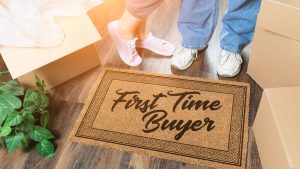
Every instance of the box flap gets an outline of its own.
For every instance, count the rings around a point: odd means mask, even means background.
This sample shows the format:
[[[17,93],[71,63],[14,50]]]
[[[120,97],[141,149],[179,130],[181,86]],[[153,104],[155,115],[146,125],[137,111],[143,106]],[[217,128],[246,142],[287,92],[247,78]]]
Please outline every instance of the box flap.
[[[263,0],[259,14],[259,18],[257,22],[258,25],[273,32],[274,32],[295,40],[300,41],[300,1],[298,0]]]
[[[57,47],[49,48],[26,48],[6,47],[2,46],[0,49],[1,54],[5,63],[6,64],[11,75],[14,79],[39,68],[43,66],[59,59],[78,50],[87,46],[101,39],[100,35],[87,14],[82,16],[70,17],[57,17],[56,20],[65,33],[65,38],[62,44]]]
[[[277,125],[278,130],[281,137],[288,160],[291,168],[296,168],[300,167],[300,143],[299,145],[300,137],[300,112],[299,108],[300,104],[300,87],[288,87],[284,88],[278,88],[266,89],[265,91],[268,98],[271,109],[274,114],[274,118]]]

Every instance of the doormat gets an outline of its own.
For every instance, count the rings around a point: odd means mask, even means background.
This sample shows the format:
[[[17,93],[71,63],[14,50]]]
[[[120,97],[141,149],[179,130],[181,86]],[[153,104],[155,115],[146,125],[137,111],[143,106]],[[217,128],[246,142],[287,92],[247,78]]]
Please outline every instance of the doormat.
[[[157,74],[128,70],[106,68],[102,72],[94,90],[85,105],[71,134],[69,140],[85,144],[109,147],[131,152],[190,163],[223,169],[236,169],[245,168],[246,164],[248,137],[249,93],[250,88],[248,84],[244,83],[224,81],[215,81],[196,78]]]

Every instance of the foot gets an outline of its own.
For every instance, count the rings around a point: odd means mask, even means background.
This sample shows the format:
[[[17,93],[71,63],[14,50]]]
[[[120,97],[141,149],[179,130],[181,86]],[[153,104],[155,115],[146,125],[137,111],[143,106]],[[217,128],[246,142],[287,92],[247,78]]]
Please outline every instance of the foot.
[[[158,38],[152,35],[150,32],[144,40],[138,40],[137,43],[137,47],[140,48],[144,48],[149,50],[155,53],[160,55],[169,56],[173,55],[173,54],[175,47],[169,42]]]
[[[240,71],[242,62],[243,62],[241,55],[238,53],[231,52],[223,50],[221,52],[220,60],[217,69],[218,74],[221,76],[226,77],[233,77],[237,75]]]
[[[171,61],[171,65],[175,68],[179,69],[180,70],[184,70],[191,66],[194,60],[196,60],[198,56],[198,51],[202,50],[206,48],[206,46],[202,48],[197,50],[185,48],[181,46],[182,47],[177,48],[175,51]]]
[[[123,62],[130,66],[137,66],[141,64],[142,62],[142,60],[136,50],[136,43],[138,39],[136,38],[129,40],[122,38],[119,32],[118,23],[120,22],[117,20],[115,21],[113,21],[108,24],[108,30],[115,44],[120,57]]]

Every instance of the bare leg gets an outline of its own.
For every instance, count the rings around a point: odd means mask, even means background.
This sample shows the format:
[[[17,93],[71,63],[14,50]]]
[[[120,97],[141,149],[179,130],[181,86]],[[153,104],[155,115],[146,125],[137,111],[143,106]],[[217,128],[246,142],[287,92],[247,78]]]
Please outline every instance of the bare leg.
[[[138,18],[129,13],[127,9],[125,9],[125,10],[121,18],[120,17],[119,27],[119,31],[122,37],[129,40],[132,39],[137,36],[136,31],[137,28],[139,24],[142,20],[141,18]]]
[[[147,37],[146,29],[147,17],[143,17],[145,18],[142,18],[138,26],[137,27],[136,33],[140,40],[145,40]]]

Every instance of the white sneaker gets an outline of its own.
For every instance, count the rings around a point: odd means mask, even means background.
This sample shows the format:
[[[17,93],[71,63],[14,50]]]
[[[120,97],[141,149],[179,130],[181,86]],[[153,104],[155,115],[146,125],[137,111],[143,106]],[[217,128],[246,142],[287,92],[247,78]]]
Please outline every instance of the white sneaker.
[[[198,56],[198,50],[191,49],[185,48],[181,46],[182,47],[177,48],[175,51],[171,61],[171,65],[176,68],[182,70],[184,70],[191,66],[194,60],[196,60]]]
[[[237,75],[240,71],[242,62],[243,62],[241,55],[238,53],[230,52],[222,49],[221,52],[220,60],[217,67],[217,71],[220,76],[227,77],[233,77]]]

